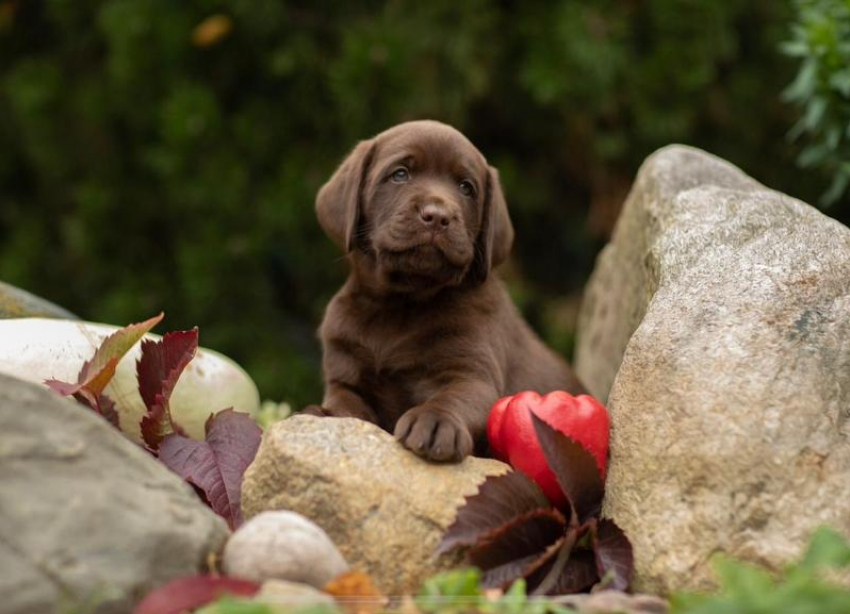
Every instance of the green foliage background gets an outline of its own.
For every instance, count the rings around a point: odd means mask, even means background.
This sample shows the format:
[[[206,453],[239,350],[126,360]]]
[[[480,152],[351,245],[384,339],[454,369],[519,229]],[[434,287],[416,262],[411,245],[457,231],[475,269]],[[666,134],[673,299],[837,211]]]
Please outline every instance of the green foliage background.
[[[794,6],[778,0],[620,0],[537,2],[471,0],[282,2],[278,0],[0,0],[0,279],[45,296],[91,320],[119,323],[135,322],[165,309],[167,330],[200,325],[202,344],[226,352],[248,368],[265,396],[302,405],[319,398],[319,349],[314,333],[327,300],[344,278],[344,262],[314,220],[313,199],[319,186],[354,143],[402,120],[427,117],[448,121],[466,133],[501,171],[519,237],[507,273],[516,301],[549,342],[569,354],[579,293],[639,163],[653,150],[671,142],[690,143],[727,158],[764,183],[814,203],[831,183],[835,171],[799,170],[794,164],[804,145],[785,138],[800,112],[779,97],[796,73],[798,61],[780,53],[779,44],[790,38]],[[231,27],[217,37],[195,29],[215,14]],[[850,211],[846,196],[829,213],[847,221]]]

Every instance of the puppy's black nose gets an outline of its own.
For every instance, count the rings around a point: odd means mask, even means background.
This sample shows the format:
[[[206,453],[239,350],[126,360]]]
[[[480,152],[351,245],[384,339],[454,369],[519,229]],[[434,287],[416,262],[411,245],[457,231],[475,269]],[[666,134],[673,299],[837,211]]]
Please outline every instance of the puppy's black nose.
[[[427,204],[420,210],[420,218],[425,225],[431,229],[439,232],[448,228],[451,222],[451,217],[449,213],[439,205],[433,204]]]

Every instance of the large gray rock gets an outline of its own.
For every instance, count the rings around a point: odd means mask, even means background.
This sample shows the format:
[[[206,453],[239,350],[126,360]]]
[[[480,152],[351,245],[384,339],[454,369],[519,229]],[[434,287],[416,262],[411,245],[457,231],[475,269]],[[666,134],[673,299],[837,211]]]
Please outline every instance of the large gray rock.
[[[0,281],[0,319],[28,317],[41,317],[71,319],[76,319],[75,315],[65,309],[25,291]]]
[[[422,579],[458,563],[457,555],[435,556],[435,551],[445,530],[454,520],[457,508],[488,476],[507,472],[508,466],[493,460],[469,458],[459,464],[433,464],[421,459],[405,449],[390,435],[374,425],[357,419],[296,416],[272,426],[266,433],[255,460],[246,472],[242,490],[242,508],[246,519],[266,510],[292,510],[310,519],[326,531],[353,569],[367,572],[385,594],[400,594],[418,589]]]
[[[127,612],[149,589],[176,577],[193,574],[205,569],[208,556],[222,549],[228,533],[225,523],[199,502],[191,487],[127,439],[96,414],[37,385],[0,375],[0,570],[0,614],[36,614],[78,610],[103,614]]]
[[[634,544],[638,588],[652,592],[711,586],[710,557],[719,551],[776,568],[799,554],[813,528],[825,522],[850,535],[850,230],[799,201],[761,186],[730,164],[693,148],[674,146],[659,151],[644,163],[609,244],[601,255],[588,286],[579,324],[577,371],[595,395],[608,400],[613,426],[605,511],[626,531]]]

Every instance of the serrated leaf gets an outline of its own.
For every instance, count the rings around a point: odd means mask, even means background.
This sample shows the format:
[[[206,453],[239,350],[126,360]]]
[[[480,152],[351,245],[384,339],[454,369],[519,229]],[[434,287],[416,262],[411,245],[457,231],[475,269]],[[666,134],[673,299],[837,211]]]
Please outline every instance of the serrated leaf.
[[[263,433],[249,415],[228,409],[214,415],[207,423],[206,441],[196,441],[180,435],[172,434],[165,437],[159,449],[159,459],[174,472],[202,491],[211,508],[226,520],[232,530],[242,524],[241,503],[241,488],[244,472],[255,457]]]
[[[579,549],[571,552],[567,561],[554,584],[545,594],[550,595],[561,595],[578,593],[587,591],[600,580],[597,571],[594,556],[591,551]],[[526,580],[530,589],[536,588],[551,571],[553,566],[557,563],[557,559],[553,559]]]
[[[84,388],[80,390],[79,385],[62,382],[55,380],[48,380],[44,382],[49,388],[63,396],[73,396],[77,402],[92,409],[106,419],[112,425],[120,429],[119,415],[115,408],[115,403],[105,394],[94,395]]]
[[[145,321],[127,326],[106,337],[91,360],[84,364],[77,383],[84,384],[90,391],[100,394],[111,379],[113,375],[118,362],[140,339],[163,319],[164,313],[160,314]]]
[[[511,472],[501,476],[490,476],[481,485],[477,493],[466,498],[466,502],[459,508],[454,522],[447,530],[436,552],[441,554],[458,547],[473,545],[486,535],[520,516],[539,509],[550,509],[551,505],[537,485],[523,474],[518,472]]]
[[[84,363],[78,375],[77,383],[73,384],[52,379],[44,381],[48,387],[63,396],[73,396],[81,403],[87,405],[117,425],[117,414],[111,414],[110,409],[114,412],[114,403],[103,395],[103,391],[114,376],[118,364],[125,354],[148,332],[163,319],[164,313],[143,322],[129,325],[114,332],[103,340],[91,359]]]
[[[483,582],[488,587],[505,588],[516,580],[529,574],[546,560],[547,551],[554,544],[563,539],[566,528],[566,521],[562,514],[556,509],[541,510],[532,511],[516,518],[482,538],[467,554],[469,562],[484,571]]]
[[[608,587],[616,590],[625,591],[629,589],[634,573],[634,561],[632,547],[630,542],[624,533],[612,519],[601,519],[595,526],[591,533],[594,553],[598,573],[601,578],[610,573],[611,582]]]
[[[524,578],[529,573],[539,568],[541,560],[544,565],[548,558],[548,550],[541,553],[537,553],[505,562],[497,566],[483,571],[481,582],[482,587],[490,589],[504,589],[513,583]]]
[[[504,589],[516,582],[531,577],[539,570],[551,563],[561,550],[566,540],[566,535],[562,536],[542,551],[517,559],[503,563],[498,566],[485,570],[482,579],[482,585],[487,587]]]
[[[548,424],[532,413],[532,419],[538,439],[548,464],[575,512],[579,523],[583,523],[586,519],[598,514],[604,493],[604,483],[593,455],[579,443],[548,425]]]
[[[174,580],[152,591],[133,609],[133,614],[178,614],[193,611],[226,595],[250,597],[254,596],[260,589],[260,585],[251,581],[232,578],[205,576],[198,575]]]
[[[96,402],[98,406],[98,412],[111,424],[116,428],[120,429],[120,424],[119,415],[116,409],[114,401],[105,394],[102,394],[97,397]]]
[[[147,410],[141,421],[141,431],[144,442],[151,451],[157,451],[163,439],[169,432],[169,426],[175,433],[185,436],[185,432],[172,418],[169,405],[170,397],[182,372],[195,355],[198,347],[198,328],[187,331],[167,333],[159,341],[147,340],[142,342],[141,356],[137,363],[137,375],[139,386],[139,391]]]

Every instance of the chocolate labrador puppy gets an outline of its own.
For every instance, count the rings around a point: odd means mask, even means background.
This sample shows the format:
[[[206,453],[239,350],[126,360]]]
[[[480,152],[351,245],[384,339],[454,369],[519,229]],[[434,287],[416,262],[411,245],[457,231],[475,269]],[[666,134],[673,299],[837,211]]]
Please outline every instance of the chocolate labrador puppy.
[[[436,461],[460,460],[472,453],[476,443],[482,446],[489,409],[499,397],[524,390],[584,392],[565,362],[543,344],[519,314],[493,269],[509,256],[514,234],[497,172],[463,134],[435,120],[403,123],[357,145],[317,195],[316,208],[321,227],[348,255],[351,267],[350,277],[328,305],[321,329],[325,391],[322,406],[304,408],[308,414],[356,417],[376,423],[417,454]]]

